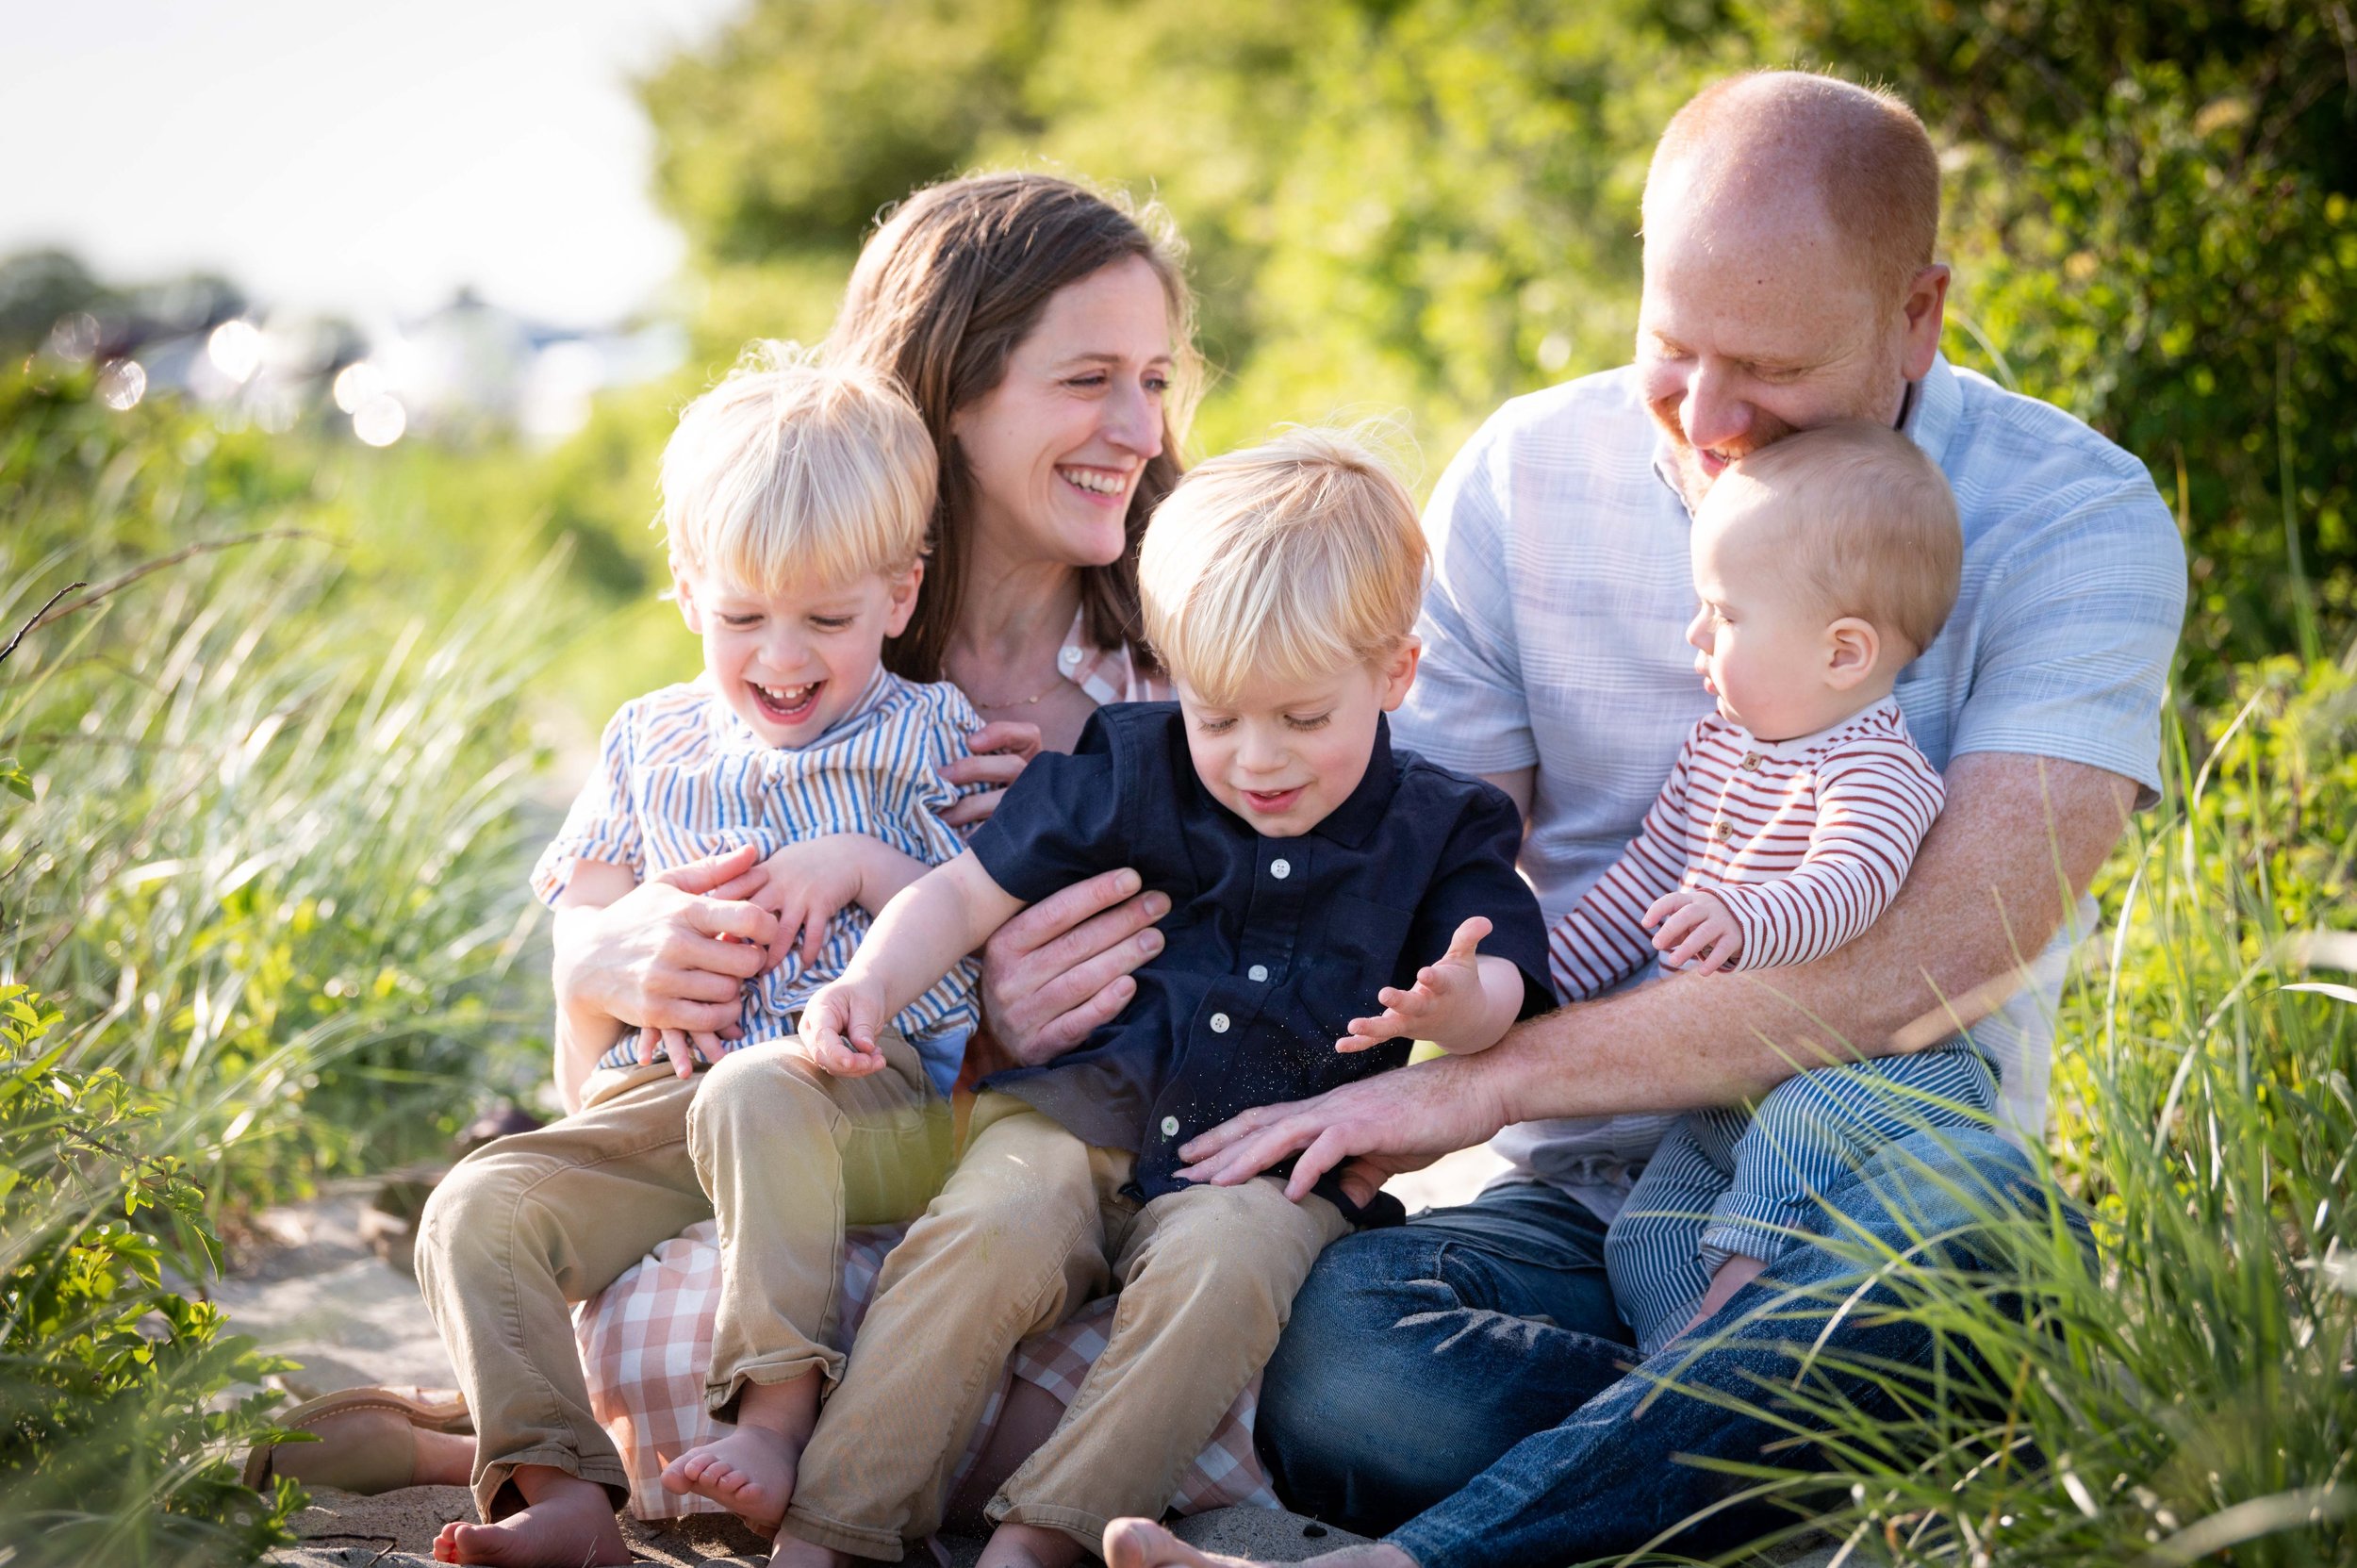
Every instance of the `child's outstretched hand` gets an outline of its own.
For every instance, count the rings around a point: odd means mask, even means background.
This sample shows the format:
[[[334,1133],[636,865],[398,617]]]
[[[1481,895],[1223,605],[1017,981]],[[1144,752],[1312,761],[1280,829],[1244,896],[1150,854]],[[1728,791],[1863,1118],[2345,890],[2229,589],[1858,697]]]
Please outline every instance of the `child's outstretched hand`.
[[[1736,957],[1741,943],[1740,930],[1733,914],[1720,899],[1706,890],[1681,889],[1663,896],[1645,912],[1640,924],[1654,932],[1653,944],[1656,949],[1669,955],[1666,962],[1673,967],[1690,966],[1690,973],[1710,973],[1728,966]]]
[[[1443,957],[1420,970],[1414,986],[1406,990],[1385,986],[1376,998],[1386,1009],[1381,1015],[1351,1020],[1347,1034],[1335,1045],[1339,1051],[1354,1053],[1391,1038],[1435,1039],[1464,1033],[1470,1020],[1477,1018],[1485,1001],[1477,963],[1477,945],[1493,928],[1486,917],[1473,916],[1459,926]]]
[[[806,1056],[816,1065],[834,1076],[851,1078],[866,1076],[886,1065],[876,1036],[885,1021],[881,1000],[868,986],[840,979],[822,987],[807,1002],[799,1019],[799,1036]]]

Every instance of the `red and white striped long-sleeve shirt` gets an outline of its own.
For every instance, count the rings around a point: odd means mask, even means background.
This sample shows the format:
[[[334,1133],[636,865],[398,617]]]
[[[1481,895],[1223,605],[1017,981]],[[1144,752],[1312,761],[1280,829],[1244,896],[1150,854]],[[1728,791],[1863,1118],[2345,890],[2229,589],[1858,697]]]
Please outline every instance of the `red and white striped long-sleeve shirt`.
[[[1640,830],[1621,858],[1557,925],[1551,940],[1554,981],[1567,1000],[1597,996],[1657,955],[1640,917],[1662,896],[1680,887],[1706,889],[1724,902],[1738,921],[1741,941],[1732,967],[1753,969],[1806,962],[1833,951],[1861,934],[1893,898],[1945,797],[1941,779],[1911,739],[1895,699],[1888,699],[1816,735],[1768,743],[1715,714],[1696,724]]]

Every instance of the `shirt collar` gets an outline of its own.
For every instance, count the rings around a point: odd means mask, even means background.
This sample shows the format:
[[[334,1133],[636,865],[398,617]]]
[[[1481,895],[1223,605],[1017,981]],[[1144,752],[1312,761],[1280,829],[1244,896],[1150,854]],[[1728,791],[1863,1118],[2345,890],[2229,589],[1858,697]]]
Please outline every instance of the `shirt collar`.
[[[723,754],[771,753],[785,751],[807,751],[842,741],[864,726],[891,692],[892,679],[880,664],[852,707],[833,724],[799,748],[773,747],[715,692],[706,716],[715,748]],[[699,677],[698,684],[712,691],[708,674]]]
[[[1823,750],[1878,720],[1887,721],[1900,717],[1901,709],[1895,696],[1887,696],[1866,708],[1812,734],[1780,741],[1764,741],[1741,726],[1729,724],[1737,733],[1739,744],[1745,751],[1756,751],[1780,759],[1798,760]]]
[[[1962,415],[1962,391],[1954,372],[1943,355],[1937,355],[1921,381],[1909,383],[1898,426],[1938,466],[1943,466],[1946,449]],[[1684,509],[1690,511],[1677,484],[1674,459],[1668,440],[1655,428],[1653,471]]]
[[[1388,718],[1380,714],[1367,767],[1354,792],[1310,831],[1349,849],[1360,849],[1384,817],[1397,787],[1397,767],[1390,739]]]

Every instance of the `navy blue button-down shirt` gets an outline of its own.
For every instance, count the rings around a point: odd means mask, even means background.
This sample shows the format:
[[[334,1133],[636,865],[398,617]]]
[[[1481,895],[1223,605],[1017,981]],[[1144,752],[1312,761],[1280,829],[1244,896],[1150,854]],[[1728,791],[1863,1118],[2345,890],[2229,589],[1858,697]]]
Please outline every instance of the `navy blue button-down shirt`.
[[[1054,1063],[995,1074],[983,1086],[1019,1096],[1090,1144],[1136,1152],[1135,1182],[1147,1199],[1178,1189],[1178,1146],[1249,1108],[1305,1098],[1404,1064],[1411,1044],[1397,1039],[1354,1054],[1334,1049],[1351,1018],[1377,1014],[1380,987],[1411,985],[1417,969],[1442,956],[1459,924],[1478,914],[1493,924],[1480,950],[1513,961],[1525,977],[1525,1017],[1551,1007],[1544,925],[1535,898],[1515,870],[1521,817],[1503,792],[1391,747],[1387,723],[1379,722],[1370,764],[1357,789],[1300,837],[1264,837],[1215,800],[1195,775],[1177,703],[1108,704],[1092,718],[1073,753],[1037,756],[971,841],[972,850],[999,887],[1028,903],[1098,872],[1129,865],[1171,900],[1162,950],[1136,972],[1137,995],[1121,1015]],[[1330,1176],[1317,1190],[1341,1201]]]

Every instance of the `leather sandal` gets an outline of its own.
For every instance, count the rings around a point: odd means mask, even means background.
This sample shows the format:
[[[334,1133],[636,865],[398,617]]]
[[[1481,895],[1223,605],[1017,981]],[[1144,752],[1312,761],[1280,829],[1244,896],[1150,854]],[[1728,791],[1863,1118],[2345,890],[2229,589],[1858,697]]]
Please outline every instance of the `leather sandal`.
[[[275,1476],[285,1475],[307,1486],[331,1488],[369,1496],[415,1484],[418,1430],[471,1434],[472,1421],[462,1396],[453,1391],[366,1387],[346,1390],[300,1404],[275,1416],[279,1427],[315,1434],[316,1443],[258,1443],[248,1453],[241,1478],[247,1488],[266,1490]]]

